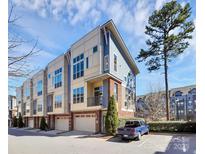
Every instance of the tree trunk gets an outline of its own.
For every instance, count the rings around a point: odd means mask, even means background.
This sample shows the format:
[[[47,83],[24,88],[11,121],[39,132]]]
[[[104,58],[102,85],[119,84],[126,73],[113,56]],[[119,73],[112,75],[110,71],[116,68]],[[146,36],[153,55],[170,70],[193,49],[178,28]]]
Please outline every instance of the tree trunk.
[[[169,99],[168,84],[168,77],[167,68],[168,70],[167,63],[167,56],[165,51],[164,57],[165,55],[164,59],[164,63],[165,77],[165,87],[166,91],[165,89],[166,93],[166,112],[167,120],[170,120],[169,109]]]

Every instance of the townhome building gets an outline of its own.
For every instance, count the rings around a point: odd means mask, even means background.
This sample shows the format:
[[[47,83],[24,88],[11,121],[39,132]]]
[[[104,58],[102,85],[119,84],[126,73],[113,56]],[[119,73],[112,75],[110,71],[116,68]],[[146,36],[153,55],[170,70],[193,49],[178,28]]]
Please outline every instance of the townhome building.
[[[71,46],[71,84],[71,110],[73,114],[73,122],[74,130],[79,130],[97,132],[101,131],[101,132],[105,131],[105,116],[110,96],[114,96],[116,101],[118,112],[119,117],[134,117],[134,106],[136,89],[135,84],[135,75],[139,72],[137,67],[125,44],[115,26],[112,20],[111,20],[101,26],[97,27]]]
[[[53,129],[64,130],[71,130],[71,123],[70,102],[70,94],[69,96],[70,90],[70,82],[68,86],[68,84],[70,76],[69,53],[70,52],[63,54],[58,57],[52,61],[47,65],[46,69],[47,83],[46,81],[47,86],[46,91],[47,95],[46,108],[47,117],[46,117],[49,128]]]
[[[32,97],[33,95],[32,101],[33,99],[32,106],[32,111],[33,123],[35,124],[33,124],[35,128],[39,128],[40,126],[40,121],[43,116],[46,116],[46,110],[44,109],[46,106],[46,96],[47,98],[46,91],[46,75],[44,70],[41,70],[35,74],[32,78],[33,90],[33,92]]]
[[[33,94],[33,90],[32,79],[30,78],[26,80],[23,84],[23,92],[22,99],[23,97],[22,102],[22,110],[23,120],[25,124],[25,126],[34,127],[34,124],[32,114],[32,106],[33,96],[32,98]]]
[[[33,89],[32,102],[33,100],[32,108],[36,110],[36,105],[38,101],[43,104],[41,116],[45,116],[50,129],[67,130],[65,131],[73,130],[77,130],[95,132],[105,132],[105,117],[110,97],[114,96],[116,103],[119,118],[134,117],[135,113],[136,89],[136,76],[139,72],[139,71],[122,38],[112,20],[109,20],[108,22],[95,28],[70,46],[70,48],[64,53],[49,63],[44,70],[44,79],[40,85],[44,85],[38,89],[38,82],[43,79],[41,75],[37,75],[32,78]],[[41,91],[43,88],[42,96],[38,96],[38,90]],[[23,100],[24,102],[28,102],[26,95]],[[23,90],[26,90],[25,85],[23,85]],[[31,117],[35,117],[34,111]],[[37,88],[34,87],[37,83]]]

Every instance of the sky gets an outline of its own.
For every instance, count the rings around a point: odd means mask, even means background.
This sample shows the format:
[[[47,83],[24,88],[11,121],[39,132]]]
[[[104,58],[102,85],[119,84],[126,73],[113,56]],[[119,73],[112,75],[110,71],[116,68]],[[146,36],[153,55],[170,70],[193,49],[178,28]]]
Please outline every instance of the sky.
[[[49,62],[56,57],[67,51],[72,44],[94,28],[102,24],[111,19],[114,21],[121,35],[133,58],[137,57],[141,48],[146,49],[146,45],[145,42],[147,38],[144,32],[149,17],[154,10],[159,10],[163,5],[163,4],[171,0],[93,0],[22,0],[11,0],[15,6],[14,11],[15,16],[21,17],[17,21],[16,26],[8,30],[12,33],[19,35],[24,39],[30,41],[19,48],[19,52],[25,52],[32,48],[32,46],[37,39],[38,43],[37,49],[41,50],[38,54],[28,60],[34,70],[44,69]],[[196,66],[195,31],[194,31],[192,40],[190,40],[190,46],[180,55],[169,64],[168,67],[169,88],[172,88],[195,84],[196,80]],[[136,77],[136,87],[137,95],[142,95],[150,92],[150,87],[153,86],[163,89],[164,87],[164,78],[163,69],[150,73],[146,68],[145,63],[138,63],[136,60],[136,64],[141,72]],[[177,0],[183,7],[188,1],[192,8],[192,14],[190,18],[195,22],[196,18],[195,4],[195,0]],[[14,86],[20,86],[25,79],[13,80],[9,78],[9,82]],[[15,95],[15,89],[9,89],[9,94]]]

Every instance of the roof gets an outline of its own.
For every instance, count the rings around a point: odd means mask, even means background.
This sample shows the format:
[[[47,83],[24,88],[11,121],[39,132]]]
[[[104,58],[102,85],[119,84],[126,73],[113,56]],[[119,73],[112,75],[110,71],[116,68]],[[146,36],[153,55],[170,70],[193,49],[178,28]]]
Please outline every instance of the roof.
[[[126,57],[129,61],[130,66],[133,71],[135,74],[135,75],[139,73],[139,70],[135,62],[128,49],[121,36],[119,32],[112,19],[108,21],[101,26],[102,28],[105,27],[109,29],[113,34],[117,40],[120,46],[124,52]]]
[[[124,52],[126,57],[129,62],[129,66],[130,66],[132,70],[135,75],[139,73],[139,70],[135,62],[128,49],[123,40],[112,19],[110,20],[105,23],[101,25],[99,25],[87,33],[77,41],[71,45],[71,47],[73,46],[87,36],[91,33],[100,28],[103,29],[105,27],[109,29],[113,34],[117,40],[119,42],[120,46]],[[66,50],[68,51],[71,49]]]

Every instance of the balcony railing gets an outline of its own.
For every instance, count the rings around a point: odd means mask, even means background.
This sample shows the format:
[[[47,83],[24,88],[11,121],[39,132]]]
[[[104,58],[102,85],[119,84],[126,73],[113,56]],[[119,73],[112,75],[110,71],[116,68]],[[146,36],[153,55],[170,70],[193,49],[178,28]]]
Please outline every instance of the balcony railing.
[[[87,100],[87,106],[89,107],[94,106],[98,106],[103,104],[103,97],[101,96],[97,96],[93,97],[88,97]]]
[[[36,109],[34,109],[33,112],[34,116],[36,113]]]
[[[53,107],[51,106],[47,106],[47,112],[53,112]]]

